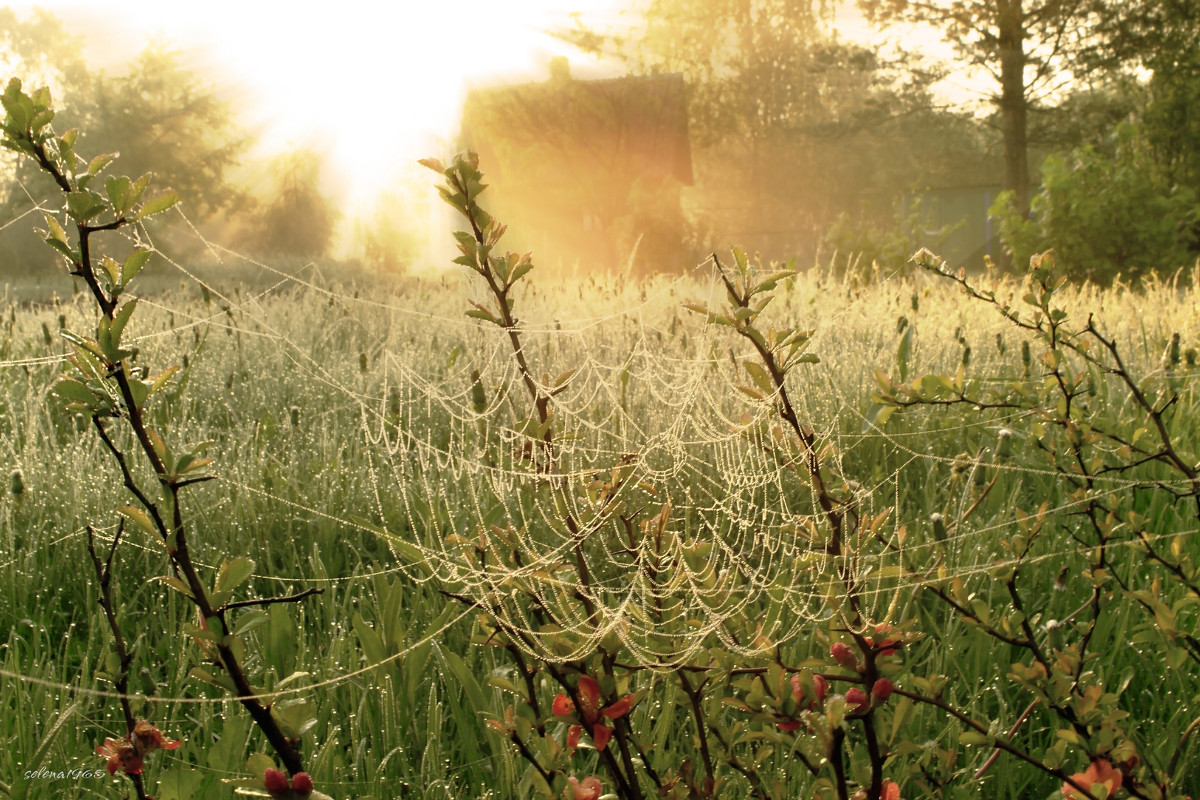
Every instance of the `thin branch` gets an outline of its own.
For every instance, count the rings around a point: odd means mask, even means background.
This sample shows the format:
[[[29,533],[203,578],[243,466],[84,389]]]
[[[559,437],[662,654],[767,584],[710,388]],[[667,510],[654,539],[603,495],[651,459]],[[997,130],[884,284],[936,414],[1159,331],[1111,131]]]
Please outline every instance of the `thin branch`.
[[[126,724],[127,737],[132,739],[137,723],[129,698],[128,677],[132,656],[128,649],[117,617],[111,589],[112,561],[126,523],[122,517],[104,561],[99,558],[95,546],[95,532],[90,525],[86,526],[86,544],[98,581],[100,591],[98,601],[103,610],[113,637],[113,645],[118,659],[119,671],[111,680],[116,691]],[[154,800],[147,796],[142,775],[126,773],[134,786],[139,800]]]
[[[1012,739],[1040,701],[1035,698],[1027,707],[1009,730],[1007,734],[1007,738]],[[997,747],[993,753],[977,771],[973,774],[973,779],[980,780],[995,763],[1003,751],[1001,748]]]
[[[994,747],[1010,754],[1044,772],[1083,792],[1083,796],[1089,796],[1089,790],[1074,778],[1057,768],[1047,768],[1041,760],[1019,749],[1003,738],[991,734],[988,728],[940,699],[896,688],[894,693],[920,703],[935,706],[972,729],[992,739]]]
[[[281,603],[296,603],[310,596],[323,594],[324,589],[310,588],[300,593],[288,596],[244,600],[225,604],[217,610],[221,613],[237,608],[256,606],[264,606]]]

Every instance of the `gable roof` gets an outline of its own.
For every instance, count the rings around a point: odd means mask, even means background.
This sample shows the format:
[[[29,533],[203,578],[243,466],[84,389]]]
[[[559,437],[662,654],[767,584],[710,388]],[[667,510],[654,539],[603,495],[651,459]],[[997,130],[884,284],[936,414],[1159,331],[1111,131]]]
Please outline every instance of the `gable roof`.
[[[595,80],[575,80],[561,75],[544,82],[469,91],[463,107],[462,136],[465,145],[479,152],[485,171],[503,183],[546,186],[593,178],[630,183],[638,178],[673,178],[688,186],[694,182],[688,129],[685,85],[682,76],[671,74]]]

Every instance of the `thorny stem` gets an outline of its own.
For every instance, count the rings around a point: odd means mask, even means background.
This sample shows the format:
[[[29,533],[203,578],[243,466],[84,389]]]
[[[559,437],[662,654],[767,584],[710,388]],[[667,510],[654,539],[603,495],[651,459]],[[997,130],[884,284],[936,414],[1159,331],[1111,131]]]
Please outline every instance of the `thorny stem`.
[[[1032,628],[1024,611],[1023,602],[1016,584],[1016,580],[1019,570],[1019,563],[1013,567],[1012,575],[1005,582],[1005,586],[1014,610],[1021,613],[1021,629],[1025,636],[1025,646],[1032,654],[1037,661],[1049,669],[1049,664],[1045,654],[1037,642]]]
[[[90,525],[86,526],[87,538],[87,546],[99,583],[100,593],[98,600],[104,612],[114,639],[114,648],[119,660],[119,673],[113,683],[119,692],[121,705],[130,734],[136,722],[127,694],[127,672],[133,656],[127,650],[126,643],[116,616],[111,590],[112,560],[124,529],[124,519],[118,527],[105,559],[101,561],[95,549],[95,531]]]
[[[1175,449],[1169,432],[1163,420],[1164,409],[1155,409],[1126,368],[1121,357],[1115,341],[1105,338],[1095,326],[1093,318],[1090,314],[1084,330],[1099,342],[1110,355],[1115,363],[1115,368],[1101,364],[1084,351],[1082,356],[1111,374],[1115,374],[1125,386],[1139,407],[1150,417],[1161,444],[1165,460],[1179,472],[1186,476],[1193,488],[1190,494],[1194,497],[1197,507],[1197,517],[1200,518],[1200,472],[1180,456]]]
[[[609,747],[600,752],[601,760],[604,764],[609,775],[618,785],[618,792],[620,796],[629,800],[642,800],[642,795],[636,779],[636,775],[631,771],[627,773],[623,770]]]
[[[564,521],[574,540],[573,553],[575,557],[577,574],[580,580],[581,589],[576,591],[575,595],[583,605],[590,620],[595,621],[596,617],[596,611],[595,606],[587,591],[590,585],[590,575],[582,547],[582,538],[578,525],[573,516],[567,514]]]
[[[1035,698],[1025,709],[1008,731],[1007,736],[1010,739],[1015,736],[1018,731],[1040,701]],[[995,764],[1003,750],[997,747],[993,753],[978,770],[974,773],[973,777],[976,781],[983,777],[990,768]]]
[[[1200,640],[1190,634],[1179,632],[1179,637],[1185,651],[1192,660],[1200,663]],[[1129,586],[1117,577],[1118,583],[1151,618],[1157,613],[1155,608],[1140,597],[1133,593]]]
[[[1138,535],[1146,550],[1148,558],[1172,573],[1176,580],[1185,586],[1193,596],[1200,599],[1200,586],[1193,584],[1179,565],[1171,562],[1157,552],[1145,531],[1140,531]]]
[[[1091,621],[1081,636],[1079,648],[1081,654],[1086,654],[1091,640],[1102,612],[1102,603],[1104,592],[1103,584],[1097,583],[1093,585],[1088,603],[1088,607],[1091,613]],[[1087,515],[1099,539],[1097,560],[1093,565],[1093,572],[1107,567],[1108,563],[1108,545],[1109,537],[1104,534],[1103,530],[1095,516],[1096,509],[1088,509]],[[1081,657],[1075,671],[1074,678],[1077,685],[1082,678],[1085,665],[1085,660]],[[1082,728],[1081,733],[1086,731]]]
[[[64,194],[72,192],[73,188],[71,184],[55,163],[51,160],[46,152],[44,144],[37,142],[32,142],[35,159],[41,168],[53,178]]]
[[[548,785],[552,785],[552,774],[543,767],[516,731],[512,731],[508,736],[514,743],[520,753],[536,770],[546,782]]]
[[[1029,649],[1032,643],[1029,638],[1018,638],[1007,635],[982,620],[973,612],[953,599],[944,589],[925,582],[924,588],[931,592],[965,618],[970,620],[977,624],[992,637],[1011,646]],[[910,572],[917,580],[920,576]]]
[[[543,599],[530,591],[529,596],[533,602],[532,612],[539,625],[546,625],[547,621],[553,618],[553,614],[546,607]],[[525,565],[524,560],[519,549],[514,548],[512,552],[513,561],[518,569],[524,569]],[[481,563],[484,558],[481,554]]]
[[[508,294],[513,282],[502,285],[489,257],[477,263],[475,271],[483,277],[496,302],[499,315],[498,324],[507,334],[519,373],[533,403],[541,429],[541,448],[546,462],[540,466],[547,471],[554,471],[554,434],[549,423],[551,394],[539,389],[525,356],[517,319],[513,316]],[[620,763],[609,747],[600,754],[607,771],[616,783],[620,794],[633,800],[642,800],[642,795],[630,749],[631,733],[627,720],[615,720],[613,735],[620,753]],[[575,595],[581,602],[589,618],[595,622],[597,610],[590,594],[591,576],[583,549],[584,532],[570,513],[564,516],[564,523],[574,539],[573,551],[579,587]],[[488,237],[468,203],[464,215],[471,226],[473,238],[480,247],[487,246]],[[563,686],[578,708],[583,708],[577,689],[569,684],[559,670],[547,664],[551,675]],[[532,672],[521,659],[517,663],[525,679],[531,705],[537,715],[537,704]],[[499,628],[511,635],[518,633],[505,623],[497,609],[489,609],[490,614]],[[450,182],[464,197],[468,195],[467,188],[456,174],[446,173]],[[549,777],[522,742],[518,742],[522,755],[533,762],[545,779]],[[642,766],[656,786],[661,786],[661,782],[642,753]],[[444,592],[472,605],[481,605],[464,597]],[[606,659],[606,667],[610,672],[613,665],[611,659]]]
[[[1105,373],[1116,376],[1130,393],[1138,407],[1149,417],[1162,447],[1160,459],[1185,476],[1191,485],[1191,491],[1183,495],[1192,497],[1196,505],[1196,514],[1200,519],[1200,471],[1178,454],[1162,416],[1166,408],[1158,409],[1149,401],[1139,384],[1125,366],[1115,340],[1104,336],[1097,326],[1093,315],[1089,314],[1087,322],[1081,332],[1090,336],[1102,346],[1112,359],[1112,365],[1069,336],[1057,343]],[[1033,322],[1025,321],[1015,312],[998,301],[994,293],[980,291],[963,275],[957,275],[941,266],[919,261],[921,266],[956,283],[970,296],[989,304],[1004,318],[1018,328],[1044,338],[1049,334],[1040,320]]]
[[[478,264],[477,271],[485,280],[496,301],[500,315],[499,324],[507,333],[520,375],[534,404],[540,425],[544,429],[542,435],[542,449],[548,461],[543,467],[548,471],[552,471],[554,458],[554,435],[549,423],[550,414],[549,407],[551,396],[539,389],[526,359],[517,321],[512,312],[508,297],[512,284],[501,286],[489,258]],[[564,521],[575,540],[574,552],[581,589],[576,595],[584,605],[590,619],[595,619],[596,609],[589,595],[590,575],[582,549],[581,532],[575,518],[567,513]],[[487,236],[475,215],[471,213],[469,205],[464,215],[470,224],[475,241],[481,246],[487,245]],[[458,191],[467,196],[467,189],[456,175],[450,174],[449,179]]]
[[[925,587],[962,616],[980,626],[989,636],[1011,646],[1029,651],[1035,661],[1041,665],[1049,675],[1053,670],[1052,665],[1036,639],[1035,634],[1024,612],[1024,605],[1016,582],[1023,554],[1018,558],[1011,574],[1004,584],[1014,610],[1022,613],[1021,631],[1024,636],[1020,638],[1008,635],[981,619],[975,613],[956,601],[942,588],[926,583]],[[1068,705],[1052,704],[1051,710],[1066,721],[1085,739],[1090,735],[1086,727],[1081,724],[1075,711]],[[1075,613],[1091,607],[1098,616],[1099,589],[1095,589],[1091,600]],[[1082,658],[1081,664],[1073,679],[1078,682],[1082,668]],[[1083,648],[1086,652],[1086,637]]]
[[[952,527],[948,525],[948,530],[957,531],[965,521],[977,511],[995,486],[999,477],[1000,473],[997,469],[996,473],[974,501],[962,514],[957,517]]]
[[[1153,451],[1139,447],[1115,433],[1089,423],[1087,433],[1124,447],[1127,454],[1140,456],[1117,465],[1093,465],[1084,450],[1090,443],[1075,426],[1074,399],[1080,396],[1079,380],[1064,372],[1062,358],[1047,363],[1061,406],[1047,421],[1062,428],[1069,441],[1069,465],[1058,460],[1056,451],[1038,443],[1055,461],[1055,469],[1082,492],[1093,495],[1096,475],[1112,472],[1125,473],[1143,464],[1158,462],[1185,476],[1190,489],[1182,492],[1159,481],[1148,481],[1140,485],[1168,490],[1176,499],[1192,498],[1200,519],[1200,470],[1178,455],[1164,419],[1167,410],[1179,399],[1176,393],[1157,405],[1147,396],[1145,387],[1128,371],[1115,340],[1104,335],[1090,313],[1085,326],[1076,334],[1065,330],[1061,322],[1066,317],[1050,307],[1047,299],[1060,284],[1039,274],[1034,278],[1042,295],[1033,321],[1027,321],[997,300],[994,293],[977,290],[961,272],[956,276],[941,265],[921,265],[959,284],[967,294],[992,306],[1010,323],[1040,338],[1052,354],[1068,351],[1090,367],[1117,378],[1153,427],[1159,443]],[[1118,514],[1093,498],[1082,512],[1099,539],[1095,544],[1080,542],[1097,551],[1091,565],[1094,570],[1107,569],[1111,539],[1103,517]],[[1081,679],[1090,642],[1103,609],[1104,588],[1098,584],[1093,587],[1087,602],[1077,612],[1089,609],[1091,622],[1083,633],[1078,646],[1081,655],[1073,675],[1076,687]],[[1199,594],[1183,572],[1156,553],[1144,531],[1136,531],[1151,561],[1159,563],[1192,594]],[[1070,705],[1052,704],[1052,711],[1070,724],[1086,741],[1091,734]],[[1047,658],[1035,640],[1027,617],[1023,616],[1022,631],[1027,639],[1022,644],[1049,670]],[[1014,608],[1023,611],[1014,571],[1005,584]],[[1136,595],[1117,573],[1111,574],[1121,588],[1151,615],[1156,610]],[[1200,650],[1200,642],[1181,635],[1183,647],[1193,659]],[[1095,354],[1085,336],[1099,343],[1104,353]],[[1126,788],[1135,798],[1144,796],[1139,786],[1131,785]],[[943,591],[934,590],[941,598],[954,605]],[[988,626],[984,626],[994,637],[1006,639]],[[1033,706],[1014,725],[1014,732]],[[995,760],[994,754],[980,774]],[[927,404],[921,399],[910,404]],[[966,399],[962,392],[956,401]]]
[[[630,793],[630,797],[634,800],[642,800],[643,796],[629,748],[629,729],[626,719],[615,720],[613,737],[617,742],[621,757],[621,764],[623,768],[623,774],[628,778],[627,783]],[[609,748],[604,751],[609,754]]]
[[[76,225],[79,237],[81,259],[77,269],[73,273],[83,278],[87,284],[103,314],[111,319],[119,300],[115,297],[108,297],[100,287],[91,264],[90,251],[90,236],[93,232],[118,229],[126,224],[126,220],[122,217],[104,225],[95,227],[80,223]]]
[[[535,726],[540,736],[545,734],[545,727],[541,718],[540,705],[537,698],[536,685],[536,671],[528,666],[520,649],[513,642],[505,643],[505,649],[515,662],[525,684],[526,692],[530,706],[537,721]]]
[[[643,768],[647,775],[658,789],[662,789],[662,781],[651,764],[651,761],[638,739],[632,733],[632,727],[627,718],[622,718],[615,721],[615,727],[619,730],[623,728],[626,734],[630,745],[636,750]]]
[[[714,725],[709,727],[714,737],[720,743],[726,754],[725,758],[730,767],[745,777],[750,784],[754,796],[760,800],[771,800],[756,771],[743,765],[732,750],[731,746],[719,728]]]
[[[224,640],[229,628],[225,618],[225,611],[212,606],[206,589],[191,559],[178,493],[179,489],[161,468],[162,462],[149,444],[149,437],[126,381],[121,388],[130,407],[130,422],[138,433],[138,438],[154,457],[155,469],[173,507],[171,532],[161,531],[170,549],[172,545],[171,557],[187,583],[194,603],[207,625],[214,620],[221,626],[218,634],[222,639],[215,644],[221,665],[234,685],[238,701],[247,711],[266,737],[290,775],[305,771],[297,748],[298,742],[287,737],[271,713],[270,709],[258,699],[256,691],[247,678],[241,664],[233,650]]]
[[[478,609],[488,614],[495,622],[498,629],[511,637],[522,640],[531,651],[536,650],[536,643],[519,628],[510,625],[505,621],[501,610],[496,606],[489,607],[482,602],[461,594],[438,587],[438,593],[446,597],[457,601],[469,607]]]
[[[639,800],[643,797],[637,784],[634,766],[626,747],[627,730],[617,723],[613,728],[625,763],[624,772],[608,748],[603,752],[602,759],[611,776],[624,790],[624,796]],[[487,612],[498,628],[511,638],[521,639],[531,650],[535,645],[524,632],[506,622],[501,612],[494,608],[487,608],[477,600],[439,588],[441,594],[464,604]],[[531,708],[538,720],[535,728],[541,736],[545,731],[538,705],[534,670],[529,667],[516,644],[511,641],[504,646],[516,662],[525,682]],[[547,671],[563,688],[578,709],[584,707],[577,689],[567,681],[565,673],[554,664],[542,662]],[[512,732],[509,737],[516,744],[521,755],[532,764],[548,783],[552,776],[540,763],[532,752],[516,733]],[[656,775],[642,753],[642,762],[647,765],[647,773],[657,785],[662,785]]]
[[[871,769],[870,785],[868,789],[868,797],[880,797],[882,792],[884,755],[880,748],[877,733],[874,726],[872,710],[861,718]]]
[[[160,515],[157,505],[145,495],[133,476],[123,451],[118,448],[108,434],[101,417],[93,415],[91,420],[101,439],[120,468],[125,488],[134,496],[151,517],[157,529],[161,531],[166,530],[166,526]]]
[[[624,773],[628,778],[634,800],[641,800],[642,795],[635,768],[630,751],[630,742],[632,731],[628,724],[627,717],[614,720],[613,737],[616,741],[621,755],[621,762],[624,769]],[[602,668],[605,673],[612,675],[615,658],[605,652],[602,661]],[[648,774],[656,785],[661,785],[655,773],[645,764]]]
[[[522,380],[534,402],[540,423],[545,426],[549,418],[549,396],[539,390],[526,360],[518,331],[518,322],[512,314],[507,294],[512,285],[502,287],[498,282],[489,259],[479,265],[478,273],[484,278],[497,301],[501,325],[507,332]],[[479,245],[486,245],[486,235],[473,214],[465,213],[472,230],[472,234]],[[553,437],[548,428],[544,433],[543,440],[548,457],[553,458]],[[450,176],[452,183],[463,195],[467,197],[467,187],[460,182],[457,176]]]

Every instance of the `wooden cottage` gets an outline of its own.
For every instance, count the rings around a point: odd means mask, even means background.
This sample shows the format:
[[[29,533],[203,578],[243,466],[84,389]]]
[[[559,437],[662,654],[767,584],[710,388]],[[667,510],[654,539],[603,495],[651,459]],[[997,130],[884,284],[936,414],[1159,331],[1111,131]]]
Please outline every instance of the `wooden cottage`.
[[[657,75],[595,80],[573,80],[565,59],[554,59],[547,82],[473,90],[463,105],[462,146],[477,151],[488,188],[486,207],[509,226],[505,249],[534,250],[535,262],[544,266],[624,268],[636,248],[635,268],[643,272],[682,269],[691,259],[683,250],[684,226],[679,190],[693,182],[685,92],[682,75]]]

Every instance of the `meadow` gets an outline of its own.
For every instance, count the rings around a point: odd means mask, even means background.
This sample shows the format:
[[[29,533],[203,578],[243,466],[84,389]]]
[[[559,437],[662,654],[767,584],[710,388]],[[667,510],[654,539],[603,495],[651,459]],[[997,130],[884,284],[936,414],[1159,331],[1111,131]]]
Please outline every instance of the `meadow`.
[[[1,791],[11,797],[276,798],[470,797],[893,800],[914,796],[1178,800],[1197,782],[1195,692],[1200,466],[1197,462],[1195,270],[1129,287],[1071,287],[1052,252],[1034,255],[1022,277],[955,271],[925,249],[897,269],[761,264],[735,248],[683,276],[558,278],[499,246],[505,230],[478,202],[485,188],[474,154],[421,162],[440,176],[440,195],[462,215],[455,272],[436,280],[333,279],[315,268],[295,275],[228,253],[222,269],[201,271],[152,248],[147,220],[173,210],[180,195],[105,171],[116,155],[79,158],[74,131],[56,135],[48,91],[25,94],[16,79],[5,89],[4,147],[34,159],[65,196],[40,235],[66,265],[73,291],[38,302],[21,286],[5,297],[0,441],[11,464],[0,532],[0,610],[10,629],[0,659]]]
[[[524,472],[518,459],[519,379],[504,335],[462,312],[487,291],[467,269],[438,280],[289,276],[229,258],[236,267],[210,282],[164,265],[142,296],[135,340],[143,364],[184,366],[152,411],[154,422],[190,442],[209,441],[217,480],[196,487],[185,503],[195,528],[193,557],[209,570],[231,552],[254,560],[249,597],[323,590],[296,605],[272,605],[254,633],[250,669],[299,708],[307,769],[323,792],[346,798],[528,797],[528,766],[484,718],[501,719],[511,701],[503,652],[478,642],[476,612],[437,590],[457,552],[446,537],[469,537],[499,517],[488,498],[516,491]],[[913,564],[932,559],[931,514],[965,520],[939,553],[941,580],[966,580],[975,598],[997,604],[987,573],[1003,563],[1020,514],[1045,503],[1053,528],[1023,569],[1047,623],[1087,596],[1088,545],[1077,531],[1067,480],[1036,452],[1036,414],[955,406],[902,408],[880,424],[876,372],[965,374],[986,384],[1020,381],[1022,333],[941,278],[924,273],[840,270],[817,266],[790,278],[776,293],[771,322],[813,331],[808,350],[821,358],[790,377],[792,394],[858,503],[899,541]],[[581,481],[627,456],[667,498],[682,541],[708,534],[737,554],[712,559],[719,569],[743,562],[762,583],[733,614],[780,618],[770,645],[800,663],[822,653],[823,596],[783,554],[788,500],[804,488],[786,478],[787,467],[736,429],[770,414],[769,405],[743,392],[745,347],[682,304],[714,302],[724,291],[711,263],[684,277],[556,279],[534,271],[517,292],[525,352],[539,375],[575,370],[554,405],[570,480]],[[86,525],[111,540],[125,497],[113,463],[85,423],[49,394],[69,347],[57,333],[91,324],[92,305],[61,275],[62,289],[51,303],[4,302],[0,327],[0,442],[13,483],[0,499],[0,612],[7,635],[0,656],[0,776],[12,797],[122,797],[124,777],[105,774],[95,745],[124,726],[110,683],[112,652],[86,547]],[[118,608],[135,656],[130,687],[139,710],[183,745],[157,757],[147,774],[158,799],[230,796],[222,781],[243,777],[247,755],[262,748],[247,718],[223,692],[188,677],[201,655],[182,630],[196,612],[156,576],[166,575],[162,546],[145,536],[128,536],[118,554]],[[1105,612],[1097,621],[1104,679],[1115,687],[1144,761],[1174,769],[1174,787],[1200,785],[1200,747],[1189,739],[1198,709],[1196,661],[1172,656],[1162,642],[1177,639],[1107,588]],[[941,695],[975,718],[1013,722],[1027,700],[1005,673],[1014,651],[905,580],[880,557],[866,595],[878,618],[920,620],[896,685],[933,673],[946,675]],[[903,783],[906,797],[1056,798],[1061,781],[1017,762],[1003,762],[972,779],[993,753],[991,746],[970,747],[963,726],[926,708],[913,710],[889,740],[895,761],[919,765]],[[1095,312],[1135,375],[1161,375],[1173,334],[1196,346],[1194,274],[1139,288],[1063,287],[1058,294],[1073,323]],[[1134,502],[1179,559],[1197,556],[1196,518],[1181,502],[1156,496],[1140,477]],[[694,747],[671,733],[669,698],[637,705],[630,717],[665,763]],[[1195,354],[1189,354],[1169,421],[1193,462],[1196,454]],[[1052,718],[1038,708],[1013,738],[1031,752],[1048,752],[1056,742]],[[1013,436],[1013,456],[988,471],[991,492],[965,515],[1001,428]],[[1134,417],[1129,401],[1101,380],[1091,402],[1104,418]],[[812,776],[781,759],[771,770],[792,797],[812,790]],[[1133,593],[1153,571],[1143,551],[1114,566]],[[414,568],[407,541],[444,560],[428,571]],[[1020,296],[1020,280],[1000,276],[996,294]],[[1179,630],[1190,628],[1190,603],[1177,608]],[[747,788],[730,782],[719,796],[749,796]],[[53,777],[71,769],[94,771],[98,778]],[[690,590],[685,605],[703,604],[704,590]]]

